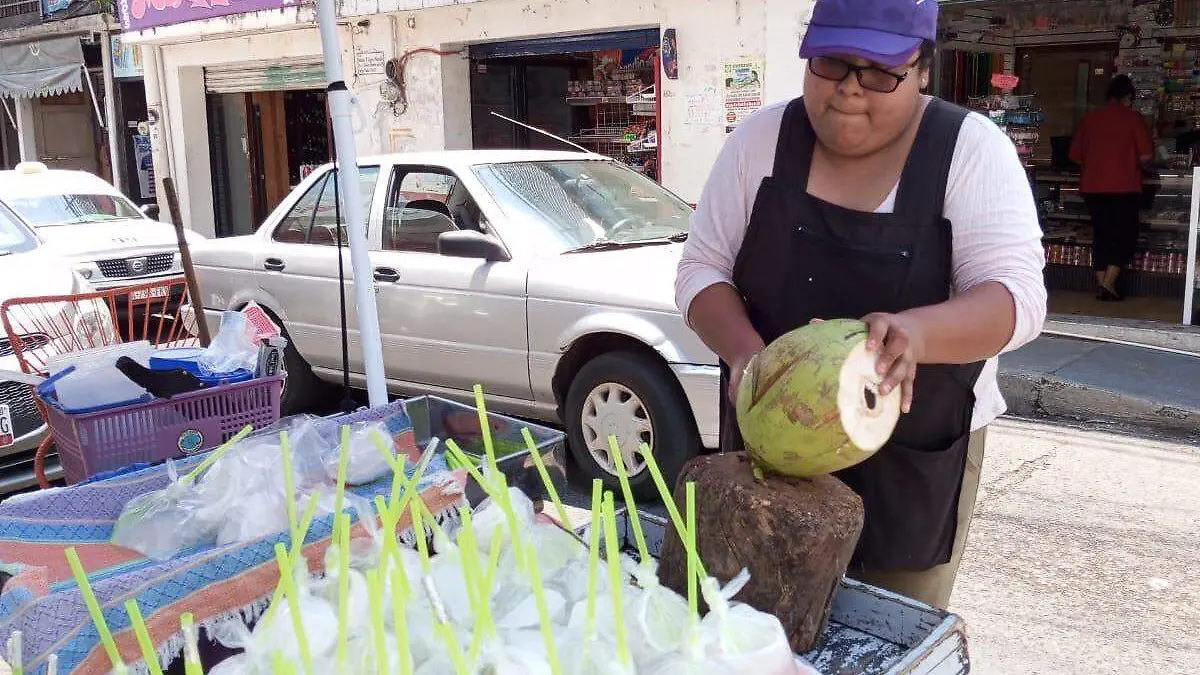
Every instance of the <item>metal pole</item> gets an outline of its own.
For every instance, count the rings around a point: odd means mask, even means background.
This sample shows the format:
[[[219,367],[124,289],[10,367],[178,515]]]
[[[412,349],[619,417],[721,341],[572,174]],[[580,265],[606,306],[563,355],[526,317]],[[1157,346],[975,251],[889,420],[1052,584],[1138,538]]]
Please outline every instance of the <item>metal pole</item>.
[[[129,190],[124,181],[124,173],[121,158],[121,145],[123,129],[117,122],[116,101],[116,88],[113,70],[112,37],[110,33],[106,32],[101,34],[102,63],[105,98],[105,109],[109,154],[111,168],[112,182],[117,189],[128,194]]]
[[[359,175],[357,154],[351,117],[352,95],[343,79],[343,69],[334,0],[317,0],[317,10],[326,76],[328,81],[328,99],[332,121],[340,184],[346,188],[339,191],[343,201],[347,235],[351,252],[351,262],[361,343],[364,357],[369,403],[372,407],[385,405],[388,401],[381,339],[372,268],[370,262]]]

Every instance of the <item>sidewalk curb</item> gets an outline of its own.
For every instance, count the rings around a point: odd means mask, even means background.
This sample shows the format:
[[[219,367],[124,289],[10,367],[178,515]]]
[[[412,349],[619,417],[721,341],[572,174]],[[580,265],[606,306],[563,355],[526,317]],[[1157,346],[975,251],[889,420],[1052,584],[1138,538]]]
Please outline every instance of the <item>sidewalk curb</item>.
[[[1008,414],[1031,418],[1058,419],[1082,422],[1102,421],[1149,428],[1169,433],[1200,437],[1200,409],[1167,406],[1125,393],[1111,391],[1089,384],[1062,378],[1053,374],[1017,369],[1009,370],[1001,369],[998,378],[1001,390],[1008,405]]]

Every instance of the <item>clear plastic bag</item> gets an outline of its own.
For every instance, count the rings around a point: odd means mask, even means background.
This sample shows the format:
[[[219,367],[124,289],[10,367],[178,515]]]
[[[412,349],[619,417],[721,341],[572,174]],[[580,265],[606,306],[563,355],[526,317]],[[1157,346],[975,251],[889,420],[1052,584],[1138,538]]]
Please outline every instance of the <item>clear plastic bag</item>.
[[[239,311],[227,311],[223,313],[219,330],[209,346],[201,352],[198,361],[202,370],[216,374],[230,373],[239,370],[256,370],[259,348],[253,338],[255,332],[246,315]]]
[[[170,478],[170,485],[165,489],[142,494],[130,500],[125,506],[114,527],[110,540],[113,544],[136,551],[153,560],[164,561],[174,557],[184,550],[211,541],[216,531],[195,518],[195,510],[186,499],[193,490],[190,485],[180,479],[174,461],[168,461],[166,469]]]
[[[350,425],[346,479],[348,485],[356,486],[369,484],[392,474],[392,467],[380,452],[380,448],[386,450],[389,455],[403,464],[407,459],[406,455],[396,456],[396,449],[392,437],[385,422],[361,422]],[[340,443],[327,451],[324,460],[326,475],[330,481],[336,481],[340,457]]]
[[[745,570],[722,589],[713,577],[701,581],[701,592],[711,611],[701,622],[701,638],[708,647],[708,656],[723,664],[730,675],[796,675],[801,671],[788,642],[787,636],[778,618],[741,603],[731,604],[731,599],[750,581],[749,572]]]

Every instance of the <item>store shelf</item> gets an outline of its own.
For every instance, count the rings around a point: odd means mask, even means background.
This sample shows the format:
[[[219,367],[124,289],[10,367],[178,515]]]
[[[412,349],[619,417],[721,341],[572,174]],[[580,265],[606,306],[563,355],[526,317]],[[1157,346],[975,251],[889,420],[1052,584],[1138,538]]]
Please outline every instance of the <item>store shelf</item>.
[[[612,97],[572,97],[566,99],[566,103],[571,106],[581,107],[585,107],[605,105],[628,105],[627,97],[621,96],[614,96]]]
[[[1140,223],[1145,226],[1170,230],[1176,230],[1187,232],[1189,227],[1189,223],[1177,221],[1151,218],[1141,218]],[[1091,216],[1084,214],[1056,213],[1047,213],[1042,216],[1049,220],[1054,220],[1078,222],[1091,222]]]

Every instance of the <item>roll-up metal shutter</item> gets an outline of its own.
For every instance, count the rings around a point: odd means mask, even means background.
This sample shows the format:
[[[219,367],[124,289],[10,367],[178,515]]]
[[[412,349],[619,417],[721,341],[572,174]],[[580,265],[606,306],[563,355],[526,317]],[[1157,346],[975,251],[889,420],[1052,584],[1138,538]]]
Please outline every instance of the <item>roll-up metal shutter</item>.
[[[247,62],[205,68],[205,88],[210,93],[231,93],[311,89],[320,89],[327,86],[323,61],[320,56],[290,60],[286,62]]]

